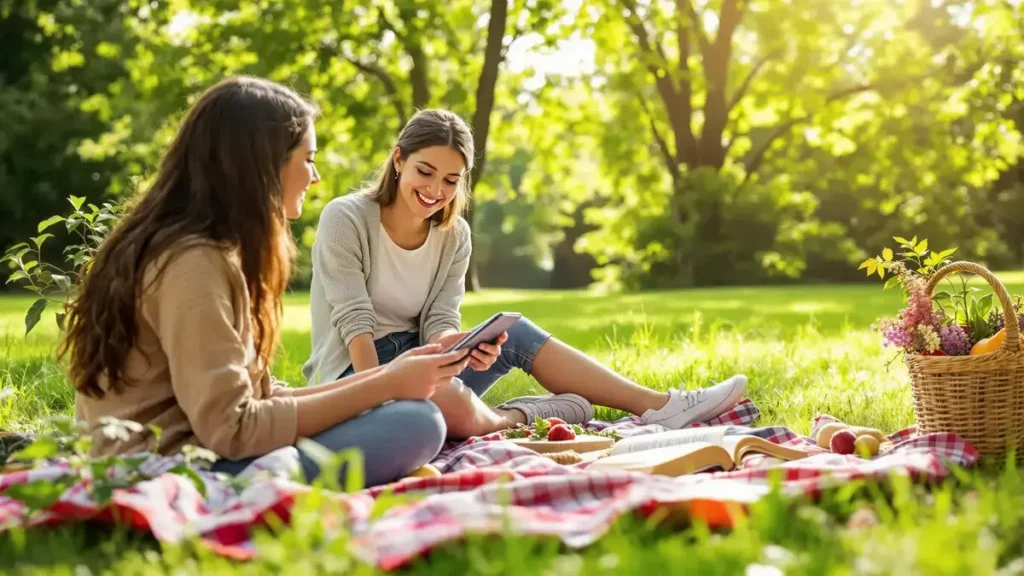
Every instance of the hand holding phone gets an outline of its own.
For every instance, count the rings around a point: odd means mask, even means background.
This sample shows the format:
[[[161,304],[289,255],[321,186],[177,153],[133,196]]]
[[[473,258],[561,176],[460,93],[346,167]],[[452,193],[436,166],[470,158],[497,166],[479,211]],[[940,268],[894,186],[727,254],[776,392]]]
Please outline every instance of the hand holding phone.
[[[445,352],[453,352],[464,348],[473,349],[484,343],[495,343],[497,339],[522,317],[520,313],[499,312],[475,328],[468,334],[458,342],[449,347]]]

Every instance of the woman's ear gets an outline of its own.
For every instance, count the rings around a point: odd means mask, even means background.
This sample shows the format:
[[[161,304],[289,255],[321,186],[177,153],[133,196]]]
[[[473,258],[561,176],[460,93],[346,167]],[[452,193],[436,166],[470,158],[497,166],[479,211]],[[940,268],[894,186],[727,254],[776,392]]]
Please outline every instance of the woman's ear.
[[[401,172],[402,162],[400,148],[396,146],[393,151],[393,164],[396,172]]]

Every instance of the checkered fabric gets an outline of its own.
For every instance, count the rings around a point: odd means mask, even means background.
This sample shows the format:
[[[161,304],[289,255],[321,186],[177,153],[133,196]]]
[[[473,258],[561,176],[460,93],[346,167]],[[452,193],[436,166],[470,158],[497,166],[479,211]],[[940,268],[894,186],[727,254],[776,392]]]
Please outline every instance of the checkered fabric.
[[[775,443],[809,451],[812,456],[788,463],[761,456],[749,456],[736,471],[703,473],[674,478],[623,472],[587,471],[588,461],[563,466],[526,448],[502,441],[499,433],[447,445],[433,463],[442,476],[410,478],[351,494],[334,494],[352,537],[353,551],[365,561],[384,569],[396,569],[439,545],[473,534],[506,532],[559,537],[568,547],[583,547],[601,537],[615,520],[625,513],[650,514],[660,509],[680,510],[713,526],[728,527],[737,513],[769,492],[772,478],[779,478],[785,494],[817,496],[823,489],[856,480],[903,474],[916,481],[937,480],[949,475],[950,466],[969,467],[977,461],[977,451],[953,434],[918,435],[913,428],[891,434],[892,447],[871,460],[840,455],[818,448],[812,440],[780,426],[745,430]],[[256,461],[244,475],[252,480],[240,490],[204,471],[205,497],[187,476],[166,472],[181,463],[180,457],[151,457],[144,470],[154,478],[114,492],[109,503],[101,506],[90,494],[90,482],[73,483],[50,509],[32,512],[10,494],[12,487],[39,481],[52,483],[68,476],[69,468],[65,462],[0,475],[0,529],[69,523],[86,519],[114,522],[151,533],[163,542],[178,542],[194,535],[220,554],[243,560],[259,553],[252,541],[253,528],[264,525],[268,514],[287,522],[297,498],[310,488],[268,471],[286,469],[282,462],[294,461],[294,448],[285,448]],[[734,425],[751,427],[760,414],[752,402],[745,399],[724,416],[694,426]],[[664,431],[660,425],[643,425],[637,417],[610,422],[592,422],[587,427],[594,430],[615,429],[624,437]],[[412,496],[380,514],[373,514],[375,501],[384,494]],[[835,419],[823,414],[812,423],[812,432]]]

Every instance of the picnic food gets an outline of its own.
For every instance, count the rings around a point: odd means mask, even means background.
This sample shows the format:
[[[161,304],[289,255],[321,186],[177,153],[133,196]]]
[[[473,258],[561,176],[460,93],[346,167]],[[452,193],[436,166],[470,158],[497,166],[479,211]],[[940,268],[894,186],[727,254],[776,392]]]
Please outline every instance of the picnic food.
[[[558,424],[551,427],[547,435],[547,439],[550,441],[559,441],[572,440],[576,438],[576,435],[572,429],[566,424]]]
[[[408,477],[430,477],[441,476],[440,471],[435,467],[428,463],[421,466],[409,474]]]
[[[969,355],[981,355],[993,353],[1004,343],[1006,334],[1004,327],[991,337],[980,340],[972,346]]]
[[[879,453],[880,443],[877,439],[870,435],[865,434],[857,437],[854,443],[855,453],[860,455],[873,456],[877,455]]]
[[[833,453],[846,455],[855,453],[855,447],[856,437],[853,432],[848,429],[844,429],[835,433],[830,440],[830,448]]]
[[[819,430],[815,439],[816,443],[819,447],[829,449],[832,436],[837,432],[841,430],[847,429],[847,425],[840,423],[831,423],[825,425]]]
[[[538,416],[531,427],[521,424],[501,432],[502,438],[540,453],[549,453],[570,450],[581,453],[607,449],[622,437],[613,429],[599,431],[585,429],[578,425],[570,425],[557,418],[542,419]]]
[[[880,431],[873,428],[852,426],[850,429],[857,437],[864,435],[868,435],[876,439],[880,443],[886,440],[885,435]]]

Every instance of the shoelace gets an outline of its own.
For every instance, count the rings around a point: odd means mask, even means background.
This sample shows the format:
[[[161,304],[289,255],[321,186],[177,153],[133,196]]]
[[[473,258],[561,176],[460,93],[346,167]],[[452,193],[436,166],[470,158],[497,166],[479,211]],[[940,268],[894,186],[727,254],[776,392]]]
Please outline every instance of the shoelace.
[[[691,391],[681,392],[681,401],[683,402],[686,409],[692,408],[694,406],[705,399],[706,395],[706,389],[700,389]]]

